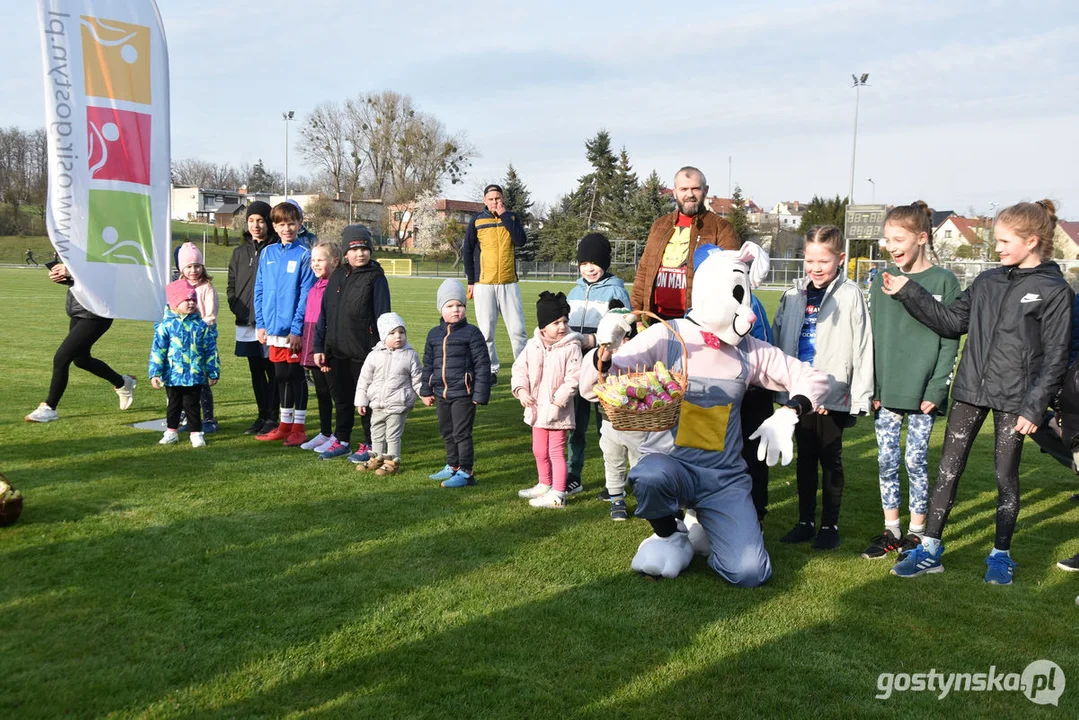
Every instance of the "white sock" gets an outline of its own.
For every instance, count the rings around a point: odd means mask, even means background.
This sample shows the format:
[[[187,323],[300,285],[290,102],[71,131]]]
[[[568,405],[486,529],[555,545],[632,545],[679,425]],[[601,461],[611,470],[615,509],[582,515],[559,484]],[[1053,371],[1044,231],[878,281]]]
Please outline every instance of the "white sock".
[[[294,424],[304,425],[307,412],[306,410],[294,410],[293,417],[294,415]]]
[[[281,407],[280,410],[280,424],[291,424],[293,421],[294,409]]]
[[[924,523],[919,525],[912,524],[908,526],[908,531],[912,534],[916,535],[917,537],[921,538],[924,533],[925,529]]]
[[[891,532],[895,538],[899,539],[902,538],[901,527],[900,521],[897,519],[893,521],[885,521],[885,530]]]
[[[990,554],[990,556],[1001,555],[1005,556],[1010,557],[1010,550],[1002,550],[995,547]]]

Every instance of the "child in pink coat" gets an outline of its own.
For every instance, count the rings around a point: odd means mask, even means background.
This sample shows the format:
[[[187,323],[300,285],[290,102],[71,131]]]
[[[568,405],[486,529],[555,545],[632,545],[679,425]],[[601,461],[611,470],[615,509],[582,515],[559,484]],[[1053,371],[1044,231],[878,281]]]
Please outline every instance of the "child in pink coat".
[[[519,491],[519,497],[527,498],[533,507],[561,509],[565,506],[567,474],[565,451],[567,438],[575,425],[573,399],[577,389],[581,360],[581,335],[569,330],[568,319],[570,308],[564,293],[553,294],[544,290],[537,303],[538,327],[513,365],[511,391],[524,408],[524,421],[532,427],[533,453],[536,459],[539,479],[535,486]]]

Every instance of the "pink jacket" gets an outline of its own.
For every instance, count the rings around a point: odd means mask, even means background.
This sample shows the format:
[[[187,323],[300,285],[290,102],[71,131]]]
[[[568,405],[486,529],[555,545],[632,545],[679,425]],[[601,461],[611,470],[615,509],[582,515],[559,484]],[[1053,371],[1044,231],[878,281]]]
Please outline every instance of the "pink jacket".
[[[569,430],[575,427],[573,399],[577,389],[582,356],[581,349],[582,335],[572,332],[550,347],[545,344],[537,327],[533,338],[528,341],[524,349],[513,364],[511,376],[511,391],[516,398],[521,390],[526,390],[536,401],[535,407],[524,408],[524,422],[530,426],[556,430]]]
[[[211,281],[205,281],[195,287],[197,302],[197,308],[202,318],[207,325],[215,325],[219,308],[219,302],[217,293]]]

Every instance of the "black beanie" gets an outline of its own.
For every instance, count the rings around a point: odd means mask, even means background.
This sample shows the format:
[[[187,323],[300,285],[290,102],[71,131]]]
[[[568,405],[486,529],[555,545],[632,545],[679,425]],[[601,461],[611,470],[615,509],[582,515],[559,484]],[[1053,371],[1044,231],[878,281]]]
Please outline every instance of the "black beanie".
[[[577,249],[577,260],[578,264],[586,262],[593,263],[605,271],[609,270],[611,262],[611,248],[610,243],[606,236],[600,233],[589,233],[580,240]]]
[[[540,329],[564,316],[568,318],[570,312],[570,308],[565,294],[561,292],[554,294],[548,291],[542,291],[537,302],[537,322]]]
[[[258,215],[262,217],[268,225],[271,221],[271,215],[272,209],[270,205],[263,201],[254,201],[247,207],[245,219],[249,218],[253,215]]]
[[[345,227],[342,231],[342,250],[347,253],[349,249],[360,248],[364,248],[368,250],[372,250],[372,235],[369,229],[365,225],[359,224],[353,224]]]

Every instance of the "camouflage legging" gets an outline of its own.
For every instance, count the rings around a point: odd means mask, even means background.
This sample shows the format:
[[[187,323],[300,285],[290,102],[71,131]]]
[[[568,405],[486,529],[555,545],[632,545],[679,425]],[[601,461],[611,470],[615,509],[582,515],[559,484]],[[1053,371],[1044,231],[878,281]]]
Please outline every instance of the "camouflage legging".
[[[909,483],[909,509],[912,514],[925,514],[928,506],[928,468],[927,453],[929,440],[936,415],[910,411],[897,413],[882,406],[876,415],[875,429],[878,446],[879,478],[882,505],[884,509],[899,509],[901,500],[899,472],[900,454],[900,435],[904,414],[907,418],[907,436],[905,460]]]

